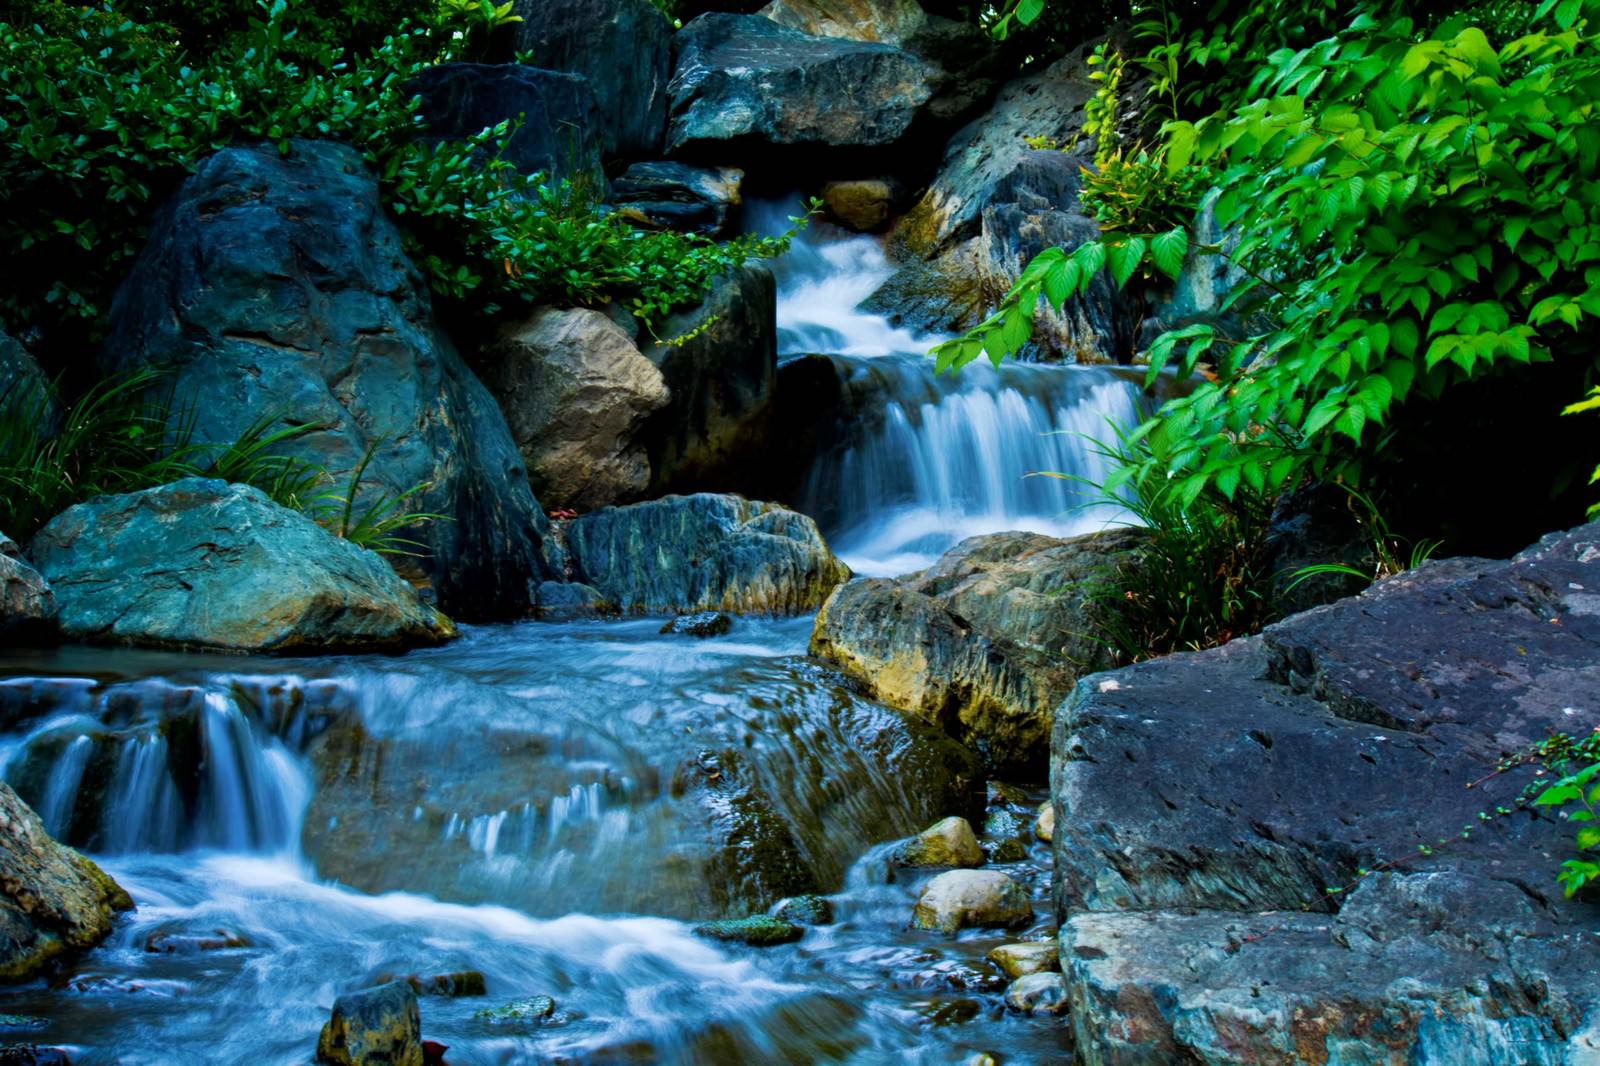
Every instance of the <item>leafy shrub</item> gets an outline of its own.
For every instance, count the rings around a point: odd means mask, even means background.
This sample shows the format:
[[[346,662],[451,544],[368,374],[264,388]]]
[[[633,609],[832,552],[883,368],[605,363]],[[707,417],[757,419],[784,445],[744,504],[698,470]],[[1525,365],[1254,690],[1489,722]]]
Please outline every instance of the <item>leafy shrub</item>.
[[[1600,883],[1600,863],[1595,856],[1600,852],[1600,729],[1585,737],[1576,738],[1566,734],[1555,734],[1536,749],[1547,767],[1559,775],[1557,780],[1543,789],[1532,801],[1533,805],[1553,809],[1575,828],[1575,847],[1582,857],[1565,860],[1557,879],[1568,899],[1587,885]]]

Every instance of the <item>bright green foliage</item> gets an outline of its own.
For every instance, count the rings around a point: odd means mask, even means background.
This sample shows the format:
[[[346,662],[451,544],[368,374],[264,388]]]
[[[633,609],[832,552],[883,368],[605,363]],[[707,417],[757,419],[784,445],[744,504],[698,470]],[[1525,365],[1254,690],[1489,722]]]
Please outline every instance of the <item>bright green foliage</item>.
[[[1571,749],[1559,764],[1560,771],[1570,770],[1540,793],[1533,801],[1533,805],[1558,810],[1568,823],[1575,826],[1575,848],[1586,857],[1564,860],[1558,880],[1569,899],[1587,884],[1600,882],[1600,861],[1588,856],[1600,855],[1600,732],[1578,741],[1566,737]]]
[[[1151,378],[1170,364],[1187,374],[1206,360],[1215,373],[1141,429],[1155,469],[1175,480],[1181,502],[1210,491],[1270,493],[1307,476],[1356,482],[1394,407],[1415,396],[1437,398],[1455,383],[1550,359],[1596,365],[1594,318],[1600,309],[1600,129],[1593,112],[1600,95],[1600,52],[1585,16],[1594,0],[1547,3],[1543,31],[1496,45],[1478,28],[1449,19],[1431,36],[1419,36],[1403,18],[1380,24],[1363,15],[1345,33],[1271,57],[1256,83],[1267,95],[1194,123],[1175,121],[1165,127],[1165,164],[1172,174],[1196,165],[1208,171],[1208,205],[1239,240],[1226,254],[1245,276],[1224,306],[1248,306],[1270,328],[1250,336],[1226,338],[1206,324],[1169,332],[1150,346]],[[985,352],[995,360],[1021,348],[1040,297],[1058,307],[1104,266],[1123,285],[1147,262],[1165,274],[1178,264],[1179,236],[1168,234],[1113,234],[1072,251],[1049,251],[1030,264],[993,319],[938,350],[941,366],[959,366]]]
[[[74,0],[8,0],[2,20],[19,27],[39,24],[52,34],[69,34],[86,14],[93,19],[110,23],[131,22],[146,28],[147,33],[199,55],[229,45],[232,37],[249,32],[252,20],[260,19],[266,7],[257,0],[103,0],[98,4],[87,4]],[[361,54],[375,47],[405,22],[419,23],[427,8],[413,0],[293,0],[293,22],[298,31],[288,46],[291,52],[330,46]]]
[[[1591,390],[1590,396],[1584,400],[1569,406],[1564,410],[1564,414],[1573,414],[1591,411],[1600,411],[1600,385]],[[1588,513],[1590,517],[1600,517],[1600,502],[1589,506]],[[1600,466],[1597,466],[1590,479],[1590,484],[1600,484]]]

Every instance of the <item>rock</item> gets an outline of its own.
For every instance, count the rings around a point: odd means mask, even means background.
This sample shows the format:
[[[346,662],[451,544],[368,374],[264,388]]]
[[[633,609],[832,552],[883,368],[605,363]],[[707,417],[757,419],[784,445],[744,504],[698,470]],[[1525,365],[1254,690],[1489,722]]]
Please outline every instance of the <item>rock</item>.
[[[858,232],[870,232],[878,230],[888,221],[900,196],[899,184],[892,179],[874,179],[828,182],[822,187],[821,194],[831,216],[843,225]]]
[[[518,64],[488,64],[457,62],[426,67],[412,86],[421,99],[419,110],[431,138],[457,142],[508,120],[517,127],[505,142],[499,157],[526,174],[541,173],[554,180],[569,180],[582,190],[603,195],[606,181],[601,166],[601,124],[592,89],[594,83],[580,76]]]
[[[1051,786],[1062,817],[1054,842],[1062,962],[1079,1053],[1086,1062],[1297,1061],[1323,1056],[1435,1066],[1464,1062],[1571,1062],[1593,1054],[1600,1003],[1591,961],[1600,901],[1563,898],[1553,878],[1572,845],[1571,825],[1516,801],[1527,776],[1494,773],[1503,758],[1554,732],[1584,733],[1600,722],[1600,522],[1547,538],[1508,562],[1461,558],[1432,563],[1213,651],[1175,656],[1084,679],[1057,716]]]
[[[585,76],[594,96],[596,108],[593,129],[601,135],[607,156],[636,158],[659,152],[665,134],[669,81],[672,76],[673,25],[650,0],[517,0],[514,10],[523,20],[513,25],[516,50],[535,66]]]
[[[276,652],[340,649],[377,650],[438,643],[456,635],[450,622],[430,606],[376,554],[332,535],[307,517],[273,503],[258,489],[211,479],[191,478],[139,492],[93,498],[58,515],[36,537],[31,548],[42,573],[56,590],[61,631],[73,639],[163,647]]]
[[[1035,974],[1059,969],[1058,945],[1056,940],[1022,942],[1002,945],[991,950],[985,958],[1000,968],[1007,978],[1014,981]]]
[[[1007,864],[1025,861],[1028,853],[1025,845],[1015,837],[1000,840],[992,844],[985,845],[988,861],[997,864]]]
[[[667,342],[647,347],[644,353],[661,371],[673,399],[652,417],[643,433],[650,455],[654,491],[731,491],[760,463],[775,393],[777,369],[776,282],[769,268],[758,264],[738,268],[719,281],[699,306],[668,316],[657,331]]]
[[[612,183],[612,200],[621,211],[647,224],[715,238],[725,235],[729,228],[733,209],[742,204],[741,187],[745,171],[731,167],[701,168],[665,161],[636,163]]]
[[[603,509],[573,520],[566,531],[577,579],[594,588],[625,613],[681,613],[709,611],[736,613],[798,614],[815,608],[849,572],[831,553],[810,518],[774,504],[752,502],[732,495],[697,494]]]
[[[481,1009],[472,1015],[475,1019],[499,1026],[521,1026],[536,1025],[550,1021],[556,1016],[557,1005],[553,998],[542,994],[514,1000],[498,1007]]]
[[[521,616],[530,610],[533,587],[554,575],[543,555],[547,521],[527,485],[522,463],[497,406],[436,325],[423,278],[403,252],[401,234],[382,209],[376,179],[355,150],[331,141],[295,141],[287,157],[273,145],[228,148],[205,160],[156,214],[149,240],[114,302],[103,359],[110,369],[169,363],[174,371],[164,382],[184,404],[199,442],[231,443],[253,424],[287,415],[316,429],[283,444],[282,452],[322,467],[342,489],[371,447],[362,499],[432,486],[406,503],[406,509],[447,516],[410,531],[425,546],[421,559],[403,560],[407,572],[432,584],[442,609],[464,619]]]
[[[0,781],[0,981],[17,982],[31,979],[58,957],[89,950],[110,935],[116,914],[134,907],[127,893],[89,859],[51,839],[37,815],[6,784]]]
[[[801,927],[783,919],[762,915],[743,918],[714,921],[696,926],[693,931],[697,935],[711,939],[738,942],[751,946],[762,947],[794,942],[802,938],[805,932]]]
[[[5,1013],[0,1015],[0,1032],[15,1033],[15,1032],[41,1030],[49,1027],[50,1023],[47,1019],[31,1016]]]
[[[915,836],[901,848],[898,858],[902,864],[910,866],[949,867],[973,867],[982,865],[984,856],[971,826],[965,818],[947,817]]]
[[[1375,574],[1377,567],[1372,536],[1364,529],[1358,517],[1360,505],[1346,489],[1336,484],[1311,484],[1283,494],[1274,502],[1265,543],[1264,570],[1277,576],[1275,607],[1284,614],[1296,613],[1331,602],[1360,590],[1364,582],[1348,575],[1336,573],[1314,575],[1296,583],[1295,572],[1306,567],[1332,564],[1350,567],[1367,574]]]
[[[613,617],[619,613],[617,606],[597,590],[580,582],[562,582],[548,581],[541,584],[536,591],[536,615],[540,620],[554,622],[607,617]]]
[[[802,926],[818,926],[834,924],[834,911],[831,901],[825,896],[810,894],[781,900],[773,908],[773,916],[779,920]]]
[[[810,36],[758,16],[711,13],[695,18],[678,33],[678,63],[669,87],[671,102],[667,139],[668,153],[717,151],[725,155],[743,142],[852,148],[889,146],[903,137],[932,93],[925,64],[909,53],[887,45]]]
[[[660,632],[666,634],[679,634],[702,638],[724,635],[732,629],[732,620],[729,615],[719,612],[702,612],[700,613],[680,616],[663,625]]]
[[[405,982],[418,996],[429,996],[447,998],[459,998],[483,996],[487,994],[487,983],[483,973],[475,970],[433,974],[410,974],[402,976],[391,974],[380,974],[374,984],[387,984],[397,980]]]
[[[72,1066],[73,1060],[67,1050],[62,1048],[33,1045],[8,1045],[0,1048],[0,1066]]]
[[[17,544],[0,531],[0,635],[18,639],[49,634],[58,612],[55,597],[49,584],[23,557]]]
[[[958,740],[976,750],[991,766],[1036,767],[1044,762],[1054,707],[1070,690],[1075,677],[1108,660],[1106,648],[1095,640],[1078,590],[1141,539],[1138,531],[1119,530],[1060,540],[1030,533],[1005,533],[964,540],[927,570],[903,578],[858,580],[840,587],[818,614],[810,644],[812,654],[834,663],[889,705],[940,723]]]
[[[205,933],[187,933],[180,930],[159,930],[151,933],[145,940],[144,949],[148,954],[163,954],[192,955],[201,953],[245,948],[253,946],[251,941],[243,935],[223,929],[218,929]]]
[[[1022,977],[1013,982],[1004,995],[1007,1008],[1023,1013],[1059,1015],[1067,1010],[1067,994],[1061,974],[1037,972]]]
[[[772,0],[758,14],[781,25],[808,35],[902,46],[927,24],[928,16],[914,0]]]
[[[17,412],[37,426],[40,437],[52,437],[59,430],[62,414],[49,378],[22,344],[4,332],[0,332],[0,409]]]
[[[424,1056],[421,1044],[420,1019],[416,994],[405,981],[395,981],[375,988],[346,994],[335,1000],[330,1021],[324,1025],[318,1043],[316,1061],[334,1066],[423,1066]]]
[[[965,927],[998,927],[1013,928],[1027,924],[1033,919],[1033,909],[1024,888],[1006,874],[985,870],[955,870],[936,876],[924,887],[914,907],[913,923],[916,927],[951,934]]]
[[[1046,801],[1040,805],[1034,829],[1035,834],[1040,841],[1050,843],[1053,839],[1056,815],[1053,801]]]
[[[527,469],[531,487],[546,507],[588,510],[638,497],[650,484],[650,463],[639,433],[649,414],[666,406],[671,398],[660,371],[607,316],[595,310],[545,308],[523,323],[507,327],[480,360],[485,385],[498,401]]]

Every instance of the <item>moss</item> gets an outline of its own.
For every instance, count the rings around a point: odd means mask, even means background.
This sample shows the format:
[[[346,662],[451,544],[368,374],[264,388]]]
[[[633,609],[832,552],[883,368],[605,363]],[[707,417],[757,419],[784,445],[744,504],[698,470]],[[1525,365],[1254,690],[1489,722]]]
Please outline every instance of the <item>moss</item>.
[[[511,1001],[498,1007],[480,1009],[473,1014],[473,1018],[496,1025],[532,1025],[539,1024],[553,1017],[556,1011],[556,1003],[550,996],[536,995]]]
[[[695,927],[693,931],[697,935],[711,939],[744,943],[750,946],[762,947],[798,941],[804,935],[804,929],[788,921],[763,915],[742,918],[713,921]]]

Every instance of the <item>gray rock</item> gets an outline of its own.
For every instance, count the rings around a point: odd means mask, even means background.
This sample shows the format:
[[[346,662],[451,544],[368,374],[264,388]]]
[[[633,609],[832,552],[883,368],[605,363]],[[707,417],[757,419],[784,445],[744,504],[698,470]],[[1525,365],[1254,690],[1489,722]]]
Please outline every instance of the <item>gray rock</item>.
[[[697,17],[679,32],[677,66],[669,87],[671,101],[667,141],[668,152],[706,151],[750,140],[765,144],[841,147],[882,147],[902,139],[932,94],[926,65],[912,54],[887,45],[810,36],[761,17],[713,13]]]
[[[635,158],[659,152],[665,136],[669,81],[672,77],[673,26],[650,0],[518,0],[514,9],[524,20],[514,25],[516,46],[535,66],[581,75],[586,78],[596,101],[595,131],[601,135],[606,155]]]
[[[13,982],[31,979],[53,960],[90,949],[110,935],[116,914],[134,907],[129,895],[94,863],[50,838],[38,817],[7,784],[0,782],[0,981]]]
[[[0,531],[0,634],[16,637],[38,636],[49,632],[56,618],[57,610],[54,594],[48,583],[23,557],[17,544]]]
[[[1502,758],[1555,731],[1585,731],[1596,723],[1593,696],[1600,687],[1600,522],[1546,539],[1510,561],[1447,559],[1385,581],[1361,595],[1289,618],[1251,639],[1195,655],[1175,656],[1084,679],[1057,717],[1051,787],[1062,816],[1054,841],[1062,956],[1079,1052],[1086,1062],[1293,1061],[1324,1054],[1352,1062],[1572,1062],[1592,1054],[1600,1034],[1600,991],[1592,980],[1592,942],[1600,900],[1564,900],[1553,878],[1571,843],[1571,826],[1516,802],[1524,777],[1493,773]]]
[[[500,404],[513,438],[527,466],[531,487],[547,507],[588,510],[638,497],[650,484],[650,463],[639,434],[649,414],[667,405],[671,397],[660,371],[606,315],[591,309],[540,309],[527,321],[507,327],[479,360],[485,386]]]
[[[416,993],[405,981],[395,981],[375,988],[342,995],[334,1002],[331,1019],[322,1029],[317,1046],[317,1061],[332,1066],[423,1066],[424,1058]]]
[[[673,399],[653,417],[642,432],[650,454],[654,491],[734,491],[752,467],[765,462],[762,449],[774,405],[777,369],[776,282],[767,266],[756,264],[737,269],[719,281],[700,305],[669,316],[656,331],[666,342],[646,347],[644,355],[659,367]]]
[[[364,481],[363,500],[429,486],[406,507],[447,516],[411,532],[425,546],[423,558],[405,561],[418,580],[431,582],[443,609],[466,619],[525,615],[534,585],[554,575],[541,554],[547,523],[527,484],[523,465],[497,406],[435,323],[424,280],[403,251],[401,234],[382,210],[376,179],[355,150],[332,142],[295,141],[287,157],[274,146],[232,147],[206,159],[155,217],[148,243],[114,302],[103,359],[110,369],[170,363],[170,384],[199,441],[230,443],[263,418],[289,419],[316,429],[285,444],[282,451],[326,469],[342,489],[370,446],[377,446]]]
[[[525,174],[541,173],[552,179],[567,179],[587,191],[603,195],[605,183],[601,162],[601,126],[589,80],[580,76],[516,64],[445,63],[426,68],[413,85],[421,100],[419,111],[431,139],[460,140],[509,120],[518,126],[504,144],[500,157]]]
[[[1013,928],[1027,924],[1033,919],[1033,910],[1025,889],[1003,872],[984,870],[953,870],[933,878],[922,890],[915,905],[912,920],[915,927],[952,934],[964,927],[996,927]]]
[[[817,617],[810,652],[835,664],[889,705],[937,722],[995,766],[1043,764],[1054,710],[1080,674],[1107,662],[1108,652],[1093,636],[1082,603],[1081,587],[1139,541],[1138,531],[1119,530],[1060,540],[1029,533],[1008,533],[972,538],[957,545],[928,570],[902,578],[854,581],[834,592]]]
[[[984,856],[971,826],[965,818],[948,816],[911,839],[899,851],[897,857],[901,863],[911,866],[949,867],[973,867],[982,865]]]
[[[1039,840],[1048,843],[1053,841],[1056,819],[1054,803],[1048,800],[1040,805],[1034,827],[1035,834]]]
[[[557,1005],[553,998],[542,994],[519,999],[497,1007],[480,1009],[473,1014],[474,1018],[499,1027],[531,1027],[550,1022],[556,1017]]]
[[[1032,1014],[1062,1014],[1067,1008],[1067,994],[1061,974],[1038,972],[1019,977],[1008,987],[1004,996],[1007,1007],[1015,1011]]]
[[[663,625],[660,632],[664,634],[677,634],[703,638],[725,635],[732,629],[732,620],[729,615],[719,612],[702,612],[677,617]]]
[[[1000,968],[1006,977],[1014,981],[1031,975],[1059,969],[1057,941],[1053,940],[1031,941],[1002,945],[991,950],[986,958]]]
[[[330,649],[395,649],[453,638],[454,628],[376,554],[332,535],[304,515],[273,503],[259,489],[210,479],[192,478],[140,492],[96,498],[68,509],[45,526],[31,544],[40,571],[56,590],[62,634],[80,640],[235,651],[296,651]]]
[[[826,897],[812,894],[782,899],[773,907],[773,917],[799,925],[829,925],[834,923],[834,911],[831,901]]]
[[[603,617],[615,615],[617,610],[600,591],[579,582],[564,582],[548,581],[540,584],[535,595],[535,613],[539,619],[552,622]]]
[[[772,0],[758,14],[781,25],[809,35],[902,46],[924,28],[930,19],[915,0]]]
[[[566,532],[577,579],[595,589],[626,613],[683,613],[714,610],[735,613],[795,614],[814,609],[849,572],[831,553],[810,518],[780,506],[727,495],[672,496],[631,506],[606,508],[571,521]]]
[[[19,416],[31,419],[38,428],[40,437],[52,437],[60,428],[61,410],[48,377],[23,345],[4,332],[0,332],[0,408],[18,412]]]
[[[656,161],[635,163],[612,183],[612,202],[622,211],[648,224],[711,237],[723,236],[729,227],[731,213],[741,202],[741,188],[745,171],[731,167],[700,168],[676,162]]]

